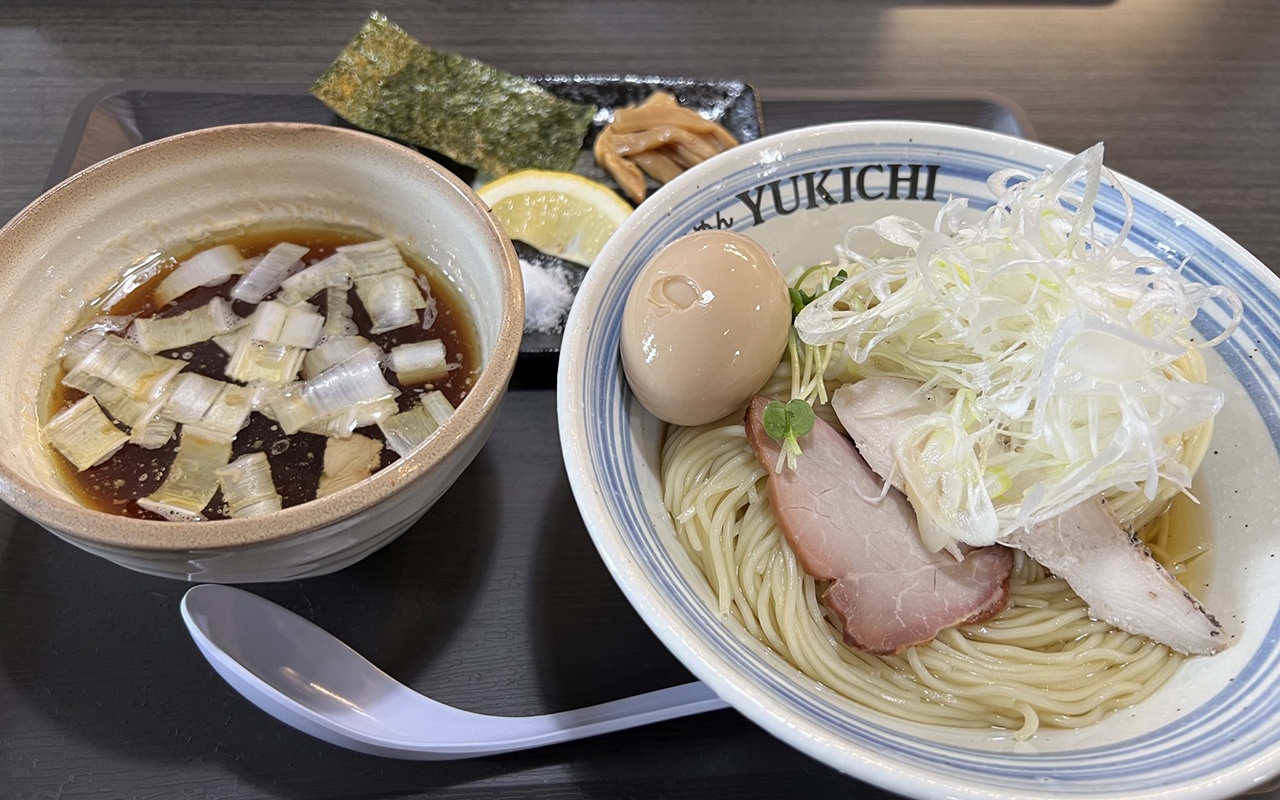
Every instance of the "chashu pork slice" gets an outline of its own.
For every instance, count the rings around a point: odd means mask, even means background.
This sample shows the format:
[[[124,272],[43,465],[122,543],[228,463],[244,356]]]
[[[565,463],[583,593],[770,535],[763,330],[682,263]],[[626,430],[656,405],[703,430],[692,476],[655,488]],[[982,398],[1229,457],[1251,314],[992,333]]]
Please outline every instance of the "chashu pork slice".
[[[1153,557],[1145,546],[1121,526],[1100,496],[1078,504],[1052,519],[1009,535],[1001,543],[1017,548],[1066,582],[1088,606],[1093,616],[1127,632],[1142,635],[1186,654],[1213,654],[1230,644],[1220,623]],[[936,407],[918,392],[921,384],[901,378],[874,377],[841,387],[832,396],[832,407],[864,457],[881,476],[893,476],[893,438],[898,427],[915,415],[932,413]]]
[[[799,439],[802,451],[793,468],[775,472],[781,445],[765,433],[761,414],[770,400],[757,396],[748,407],[745,422],[748,439],[760,463],[769,471],[769,494],[778,524],[804,570],[814,578],[832,581],[821,600],[840,619],[846,644],[872,654],[895,654],[913,645],[928,643],[939,631],[955,625],[986,620],[999,613],[1007,605],[1011,553],[1001,546],[970,550],[961,562],[946,553],[929,553],[921,543],[913,511],[903,495],[892,490],[880,501],[868,501],[881,495],[881,484],[846,437],[818,418],[811,433]]]
[[[1219,621],[1156,560],[1142,542],[1123,529],[1101,496],[1095,496],[1042,523],[1015,531],[1003,541],[1019,549],[1066,582],[1087,605],[1092,615],[1125,631],[1147,637],[1185,654],[1206,655],[1218,652],[1230,643]]]

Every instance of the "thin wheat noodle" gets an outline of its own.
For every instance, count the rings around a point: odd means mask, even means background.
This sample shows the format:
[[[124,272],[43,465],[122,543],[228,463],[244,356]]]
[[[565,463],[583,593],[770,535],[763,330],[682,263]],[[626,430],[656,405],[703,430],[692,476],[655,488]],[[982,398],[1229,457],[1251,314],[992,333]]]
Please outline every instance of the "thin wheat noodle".
[[[958,728],[998,728],[1024,739],[1044,727],[1071,728],[1093,724],[1110,711],[1140,703],[1172,676],[1185,657],[1143,637],[1129,634],[1094,619],[1066,584],[1020,553],[1015,561],[1009,608],[988,622],[945,630],[927,645],[914,647],[897,656],[872,656],[847,647],[818,598],[826,585],[805,574],[775,522],[769,501],[766,472],[759,464],[746,439],[740,415],[710,425],[670,429],[662,452],[662,496],[684,550],[707,578],[716,596],[719,614],[734,621],[800,671],[865,708],[909,720]],[[792,382],[785,361],[762,392],[786,397]],[[1185,459],[1198,463],[1208,438],[1203,430],[1186,436]],[[1159,555],[1169,535],[1159,519],[1146,529]],[[835,417],[821,404],[815,410],[826,419]],[[1133,516],[1154,516],[1138,508]]]

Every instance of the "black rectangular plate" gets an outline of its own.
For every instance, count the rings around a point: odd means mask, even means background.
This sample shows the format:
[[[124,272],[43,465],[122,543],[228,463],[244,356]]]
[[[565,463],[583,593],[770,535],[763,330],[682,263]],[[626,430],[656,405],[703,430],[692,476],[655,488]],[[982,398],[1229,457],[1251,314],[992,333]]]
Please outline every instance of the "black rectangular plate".
[[[110,86],[88,99],[77,111],[51,171],[50,185],[104,158],[140,144],[198,128],[251,122],[282,121],[348,126],[304,86],[195,85],[187,83],[150,83]],[[575,102],[595,105],[598,110],[573,170],[617,189],[615,181],[596,165],[590,149],[598,132],[612,119],[614,110],[640,102],[658,89],[672,93],[681,104],[721,123],[742,142],[760,137],[762,129],[761,108],[752,87],[740,82],[633,76],[550,76],[530,76],[530,80],[556,95]],[[557,324],[524,331],[521,353],[557,353],[567,310]],[[550,256],[528,258],[521,257],[534,269],[552,270],[565,277],[575,295],[586,271],[582,266]],[[433,151],[422,151],[474,186],[477,182],[476,171]]]

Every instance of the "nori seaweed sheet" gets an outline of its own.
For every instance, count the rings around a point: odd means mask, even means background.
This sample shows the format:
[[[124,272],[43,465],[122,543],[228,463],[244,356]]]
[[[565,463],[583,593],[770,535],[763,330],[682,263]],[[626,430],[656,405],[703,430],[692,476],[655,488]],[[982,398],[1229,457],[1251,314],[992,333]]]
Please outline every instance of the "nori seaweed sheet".
[[[504,72],[476,60],[426,47],[377,11],[311,89],[315,96],[355,126],[441,153],[456,161],[498,175],[525,168],[568,170],[574,165],[596,110],[593,106],[562,100],[519,76]]]

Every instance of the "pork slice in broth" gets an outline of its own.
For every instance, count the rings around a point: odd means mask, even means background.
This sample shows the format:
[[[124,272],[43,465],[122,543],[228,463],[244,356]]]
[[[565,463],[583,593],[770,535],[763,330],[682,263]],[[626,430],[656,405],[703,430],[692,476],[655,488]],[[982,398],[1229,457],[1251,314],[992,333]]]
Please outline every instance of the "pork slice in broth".
[[[757,396],[749,406],[745,420],[747,436],[760,463],[769,471],[769,493],[777,523],[805,571],[815,578],[832,581],[821,598],[841,623],[846,644],[872,654],[895,654],[915,644],[928,643],[939,631],[955,625],[986,620],[1006,607],[1012,556],[1004,547],[987,547],[968,551],[962,561],[946,553],[929,553],[921,543],[914,512],[904,497],[894,489],[877,502],[882,485],[845,436],[818,418],[812,431],[799,439],[802,451],[793,468],[775,472],[781,446],[764,431],[762,413],[769,400]]]
[[[1014,532],[1006,540],[1009,545],[1017,548],[1066,581],[1089,607],[1091,615],[1125,631],[1147,637],[1182,653],[1206,655],[1218,652],[1230,643],[1220,623],[1153,557],[1142,543],[1122,528],[1100,495],[1081,503],[1044,522]]]

